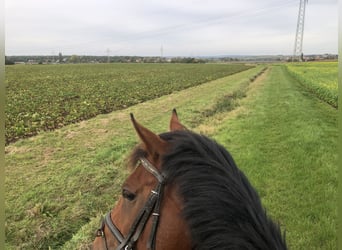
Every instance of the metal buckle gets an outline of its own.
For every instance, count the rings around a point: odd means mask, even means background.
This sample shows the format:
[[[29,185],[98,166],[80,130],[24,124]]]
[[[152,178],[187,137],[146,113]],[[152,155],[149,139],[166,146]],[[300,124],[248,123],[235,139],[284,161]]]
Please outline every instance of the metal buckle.
[[[104,233],[103,229],[98,229],[96,233],[96,237],[100,237],[104,238]]]

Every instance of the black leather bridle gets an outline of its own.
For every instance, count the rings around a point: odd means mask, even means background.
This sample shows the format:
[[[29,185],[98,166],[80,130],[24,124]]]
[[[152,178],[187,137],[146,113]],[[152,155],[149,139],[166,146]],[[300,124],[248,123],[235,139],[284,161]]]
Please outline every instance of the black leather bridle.
[[[165,176],[158,171],[146,158],[140,158],[140,162],[143,167],[149,172],[157,178],[158,182],[156,189],[152,190],[143,208],[139,212],[130,229],[130,230],[125,238],[118,228],[113,222],[111,218],[111,212],[108,212],[102,221],[100,227],[96,233],[96,237],[102,237],[105,243],[106,249],[109,250],[106,237],[104,230],[104,227],[107,226],[112,234],[116,239],[120,243],[116,249],[117,250],[130,250],[134,248],[135,244],[143,231],[146,224],[152,213],[152,226],[150,236],[147,242],[147,249],[151,250],[155,249],[155,241],[158,224],[160,213],[160,207],[163,194],[164,185],[165,181]]]

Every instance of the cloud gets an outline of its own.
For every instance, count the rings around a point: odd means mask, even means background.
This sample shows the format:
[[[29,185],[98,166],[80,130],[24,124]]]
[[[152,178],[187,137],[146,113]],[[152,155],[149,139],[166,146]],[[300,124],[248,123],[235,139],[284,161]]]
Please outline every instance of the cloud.
[[[63,0],[24,0],[6,1],[6,54],[48,54],[61,52],[65,54],[105,54],[108,47],[113,55],[119,54],[136,55],[160,55],[160,46],[164,45],[164,55],[182,55],[187,56],[191,54],[201,55],[236,54],[291,54],[293,45],[298,11],[298,0],[262,0],[258,1],[246,0],[235,1],[231,0],[192,0],[176,1],[154,0],[141,1],[137,0],[122,1],[102,0],[75,0],[71,1]],[[307,7],[304,42],[306,51],[310,53],[321,53],[323,47],[325,52],[337,53],[337,0],[311,0]]]

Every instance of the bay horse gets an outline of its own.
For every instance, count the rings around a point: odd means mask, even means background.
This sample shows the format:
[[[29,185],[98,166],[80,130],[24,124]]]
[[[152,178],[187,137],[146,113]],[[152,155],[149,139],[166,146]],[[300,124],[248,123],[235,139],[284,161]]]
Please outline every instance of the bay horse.
[[[129,157],[127,166],[131,169],[131,173],[122,185],[122,195],[115,206],[103,219],[100,227],[97,231],[93,246],[94,250],[124,249],[175,250],[204,249],[287,249],[285,237],[281,232],[279,225],[274,223],[266,214],[265,210],[262,206],[259,196],[246,177],[238,168],[229,152],[222,146],[205,136],[187,130],[179,121],[175,108],[171,114],[170,131],[157,135],[137,122],[131,113],[131,119],[134,127],[141,141],[135,148]]]

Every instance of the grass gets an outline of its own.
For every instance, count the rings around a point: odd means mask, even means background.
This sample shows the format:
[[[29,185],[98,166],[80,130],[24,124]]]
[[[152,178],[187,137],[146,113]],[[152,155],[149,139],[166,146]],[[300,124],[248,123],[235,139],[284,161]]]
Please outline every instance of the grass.
[[[239,100],[245,97],[246,97],[246,93],[250,83],[254,82],[257,78],[259,76],[264,73],[267,69],[267,67],[265,67],[257,74],[252,76],[248,80],[241,84],[239,88],[235,90],[230,93],[226,94],[216,101],[215,105],[212,107],[204,111],[202,117],[205,118],[212,116],[218,113],[225,112],[229,112],[233,110],[239,106]]]
[[[120,192],[120,186],[127,173],[122,167],[125,157],[137,141],[129,119],[129,113],[133,112],[142,124],[151,124],[150,128],[157,132],[163,132],[167,128],[170,112],[173,107],[179,108],[185,124],[189,124],[207,108],[213,105],[224,95],[235,91],[240,88],[242,84],[261,71],[262,67],[258,67],[185,90],[106,115],[100,115],[93,119],[68,126],[52,132],[46,132],[34,137],[19,141],[6,147],[6,202],[5,206],[6,218],[6,236],[7,242],[6,249],[49,249],[61,249],[65,244],[65,249],[75,249],[80,246],[70,246],[70,241],[86,245],[93,236],[94,228],[86,226],[97,224],[100,216],[112,207]]]
[[[337,108],[338,106],[338,67],[337,62],[308,62],[306,63],[295,63],[287,64],[287,68],[290,74],[292,75],[300,82],[309,90],[313,92],[317,97],[333,106]]]
[[[211,135],[224,145],[231,152],[238,164],[245,172],[259,192],[267,211],[286,229],[287,240],[290,249],[336,249],[337,189],[337,111],[328,105],[317,100],[293,78],[288,75],[283,66],[274,66],[264,83],[258,90],[249,92],[251,96],[243,101],[241,110],[234,116],[216,123]]]
[[[213,137],[231,152],[238,165],[246,174],[252,183],[256,187],[269,214],[285,228],[290,249],[336,249],[337,147],[337,110],[315,98],[293,78],[289,76],[284,66],[272,66],[262,75],[251,82],[252,78],[263,70],[263,65],[256,68],[134,106],[122,111],[118,111],[60,129],[17,142],[6,148],[6,225],[7,249],[86,249],[93,238],[93,234],[101,216],[113,206],[118,196],[120,186],[127,173],[122,167],[126,155],[137,141],[129,120],[129,113],[133,112],[140,122],[156,132],[162,132],[167,129],[170,112],[173,107],[177,108],[181,121],[190,128]],[[221,108],[226,96],[230,96],[239,92],[243,93],[244,98],[236,98],[237,105],[226,110]],[[203,119],[203,114],[211,109],[211,115]]]

